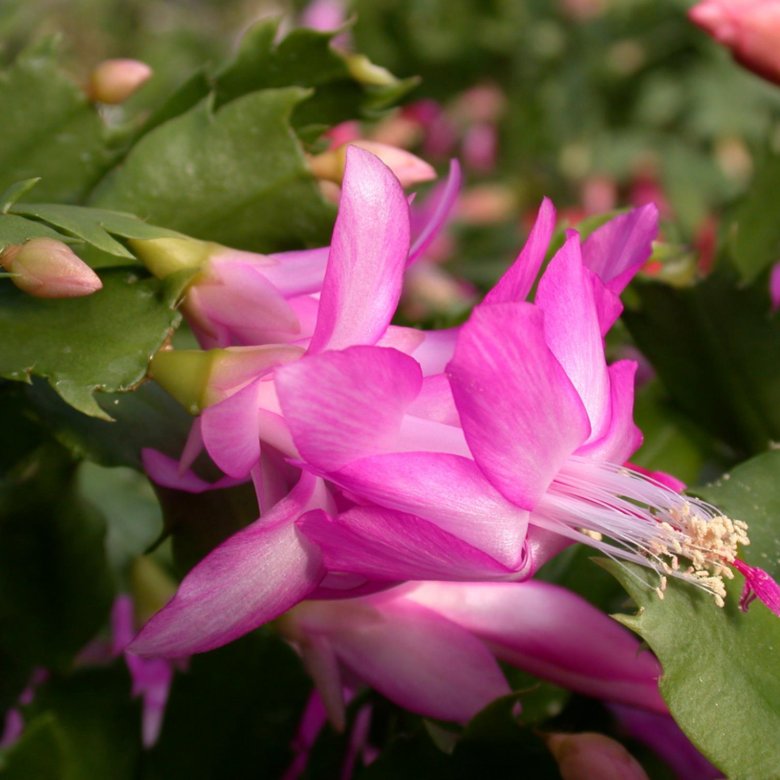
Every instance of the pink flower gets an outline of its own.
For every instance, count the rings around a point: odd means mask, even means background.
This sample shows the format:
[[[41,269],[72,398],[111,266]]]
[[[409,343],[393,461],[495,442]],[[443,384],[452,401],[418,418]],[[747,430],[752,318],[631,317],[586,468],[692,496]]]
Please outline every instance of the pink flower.
[[[780,84],[780,5],[774,0],[703,0],[689,10],[689,18],[719,42],[729,48],[737,61],[760,76]]]
[[[342,487],[359,505],[333,516],[313,511],[299,520],[300,529],[321,548],[326,568],[375,579],[468,580],[525,578],[570,541],[584,542],[608,554],[651,567],[659,573],[658,594],[662,598],[667,576],[680,577],[708,591],[721,606],[739,544],[747,544],[746,526],[721,515],[716,509],[623,466],[642,439],[632,420],[634,363],[626,360],[607,366],[602,336],[621,312],[617,294],[646,259],[655,230],[656,210],[648,206],[612,220],[582,245],[572,232],[540,278],[534,304],[524,302],[543,259],[552,229],[552,207],[546,204],[522,254],[458,332],[445,376],[425,375],[420,364],[397,350],[366,346],[308,356],[277,370],[275,381],[280,407],[304,466]],[[777,612],[774,583],[762,572],[745,569],[756,595]],[[692,562],[680,567],[681,556]]]
[[[119,595],[113,605],[111,616],[113,638],[112,651],[114,656],[123,655],[132,679],[132,696],[142,698],[142,740],[144,747],[149,748],[155,744],[161,731],[163,719],[174,671],[173,665],[170,661],[160,658],[143,658],[124,651],[134,635],[133,601],[128,595]]]
[[[465,722],[496,697],[510,692],[495,660],[502,661],[580,693],[664,713],[668,712],[656,687],[661,668],[650,652],[641,650],[639,640],[580,597],[552,584],[531,581],[522,583],[452,583],[434,582],[402,586],[364,597],[334,601],[305,601],[280,618],[278,629],[294,644],[317,685],[329,717],[337,729],[344,726],[344,690],[366,683],[405,709],[430,717]]]

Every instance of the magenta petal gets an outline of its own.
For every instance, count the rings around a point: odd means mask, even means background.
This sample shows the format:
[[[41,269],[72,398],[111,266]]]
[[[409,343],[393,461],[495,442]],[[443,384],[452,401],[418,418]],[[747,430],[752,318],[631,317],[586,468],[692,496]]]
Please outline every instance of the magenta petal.
[[[722,780],[724,774],[712,765],[698,751],[670,715],[657,714],[641,708],[618,704],[612,704],[608,707],[616,717],[622,730],[635,740],[642,743],[657,753],[674,772],[674,776],[681,779],[689,778],[699,780]]]
[[[638,449],[642,442],[642,433],[635,424],[633,418],[634,386],[637,362],[628,360],[614,362],[608,369],[610,384],[610,410],[606,427],[601,437],[581,447],[576,453],[598,460],[623,463]]]
[[[370,578],[386,580],[475,580],[507,577],[513,572],[490,556],[417,516],[375,507],[357,507],[332,518],[321,512],[310,512],[301,518],[299,526],[304,533],[321,548],[326,569],[357,574]]]
[[[780,262],[776,262],[773,266],[770,273],[770,281],[769,285],[771,308],[774,313],[780,309]]]
[[[217,547],[188,573],[172,600],[146,624],[128,649],[137,655],[176,657],[209,650],[227,643],[281,614],[301,600],[317,586],[323,574],[319,553],[297,530],[294,521],[320,499],[319,493],[324,489],[316,478],[305,475],[289,496],[264,517],[234,535]]]
[[[494,699],[509,692],[509,688],[493,656],[480,641],[458,626],[425,607],[398,598],[379,602],[350,605],[349,601],[318,605],[324,614],[319,619],[328,624],[328,632],[337,655],[357,676],[398,705],[425,716],[464,723]]]
[[[748,607],[756,597],[766,605],[770,611],[780,617],[780,586],[767,572],[757,567],[750,566],[737,558],[732,564],[745,578],[745,584],[740,599],[740,608],[746,612]]]
[[[201,417],[201,433],[205,447],[213,460],[225,474],[238,478],[246,478],[260,457],[259,413],[263,379],[259,379],[251,383],[226,399],[203,410]]]
[[[595,273],[591,272],[591,281],[593,288],[593,293],[601,335],[605,336],[623,311],[623,306],[618,294],[607,288]]]
[[[400,296],[404,269],[409,248],[409,209],[403,190],[393,174],[377,157],[355,146],[349,146],[346,155],[346,164],[338,216],[334,229],[327,269],[323,283],[318,321],[310,345],[310,352],[318,352],[326,349],[340,349],[355,344],[372,344],[380,338],[392,319]]]
[[[443,184],[438,186],[427,200],[423,207],[412,210],[412,220],[415,236],[413,243],[410,249],[407,265],[414,263],[425,251],[440,231],[457,199],[462,181],[462,176],[460,166],[457,160],[451,159],[447,178]]]
[[[545,340],[576,389],[588,413],[592,438],[600,438],[609,420],[610,402],[609,383],[600,326],[594,299],[591,273],[583,266],[580,252],[579,235],[572,233],[551,261],[538,285],[535,302],[543,311]]]
[[[357,461],[330,475],[333,480],[345,488],[376,504],[423,517],[444,531],[485,552],[508,567],[516,567],[521,560],[528,520],[527,512],[511,504],[493,487],[473,461],[456,455],[420,452],[375,456]]]
[[[165,487],[192,493],[199,493],[209,490],[226,488],[239,484],[244,480],[231,477],[225,477],[214,482],[210,483],[196,476],[193,472],[188,470],[181,472],[179,462],[153,449],[144,448],[141,453],[144,470],[154,482]]]
[[[653,204],[649,204],[612,219],[593,232],[583,244],[583,261],[586,267],[598,275],[608,288],[615,293],[620,293],[645,261],[650,257],[652,250],[652,242],[658,233],[658,208]]]
[[[404,412],[420,390],[422,379],[419,367],[413,359],[395,350],[376,347],[353,347],[342,352],[328,352],[311,356],[276,370],[276,386],[280,404],[296,445],[304,459],[316,468],[325,472],[335,470],[357,458],[392,449],[399,432]]]
[[[483,299],[485,304],[509,303],[524,301],[530,291],[545,257],[555,225],[555,209],[549,198],[544,198],[542,202],[534,225],[522,250],[515,261]]]
[[[661,672],[660,665],[650,652],[641,650],[640,642],[628,631],[580,597],[560,587],[533,580],[517,583],[426,583],[406,592],[406,597],[435,610],[485,640],[501,659],[538,676],[584,694],[643,707],[658,712],[668,712],[656,685]]]
[[[566,459],[588,437],[590,430],[587,415],[575,389],[545,342],[543,313],[529,303],[480,305],[461,330],[454,358],[449,365],[448,372],[465,434],[476,462],[495,487],[512,502],[526,509],[532,509]]]

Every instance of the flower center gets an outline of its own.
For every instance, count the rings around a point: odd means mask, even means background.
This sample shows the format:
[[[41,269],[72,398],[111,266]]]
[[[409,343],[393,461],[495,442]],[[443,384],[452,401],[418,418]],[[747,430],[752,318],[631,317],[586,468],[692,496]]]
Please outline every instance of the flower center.
[[[698,499],[681,495],[651,478],[624,467],[572,456],[561,469],[532,515],[531,522],[596,548],[613,559],[625,559],[651,568],[658,572],[661,581],[655,592],[663,599],[668,576],[680,578],[710,593],[718,606],[723,606],[726,593],[724,578],[732,578],[739,545],[748,545],[747,525],[741,521],[733,521],[711,505]]]

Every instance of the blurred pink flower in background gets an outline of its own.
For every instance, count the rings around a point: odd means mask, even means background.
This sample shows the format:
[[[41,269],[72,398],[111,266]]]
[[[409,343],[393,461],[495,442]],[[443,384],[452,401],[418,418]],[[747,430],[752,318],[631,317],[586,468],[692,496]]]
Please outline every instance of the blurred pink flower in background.
[[[770,81],[780,84],[780,4],[774,0],[704,0],[689,10],[689,18],[719,42],[730,49],[735,59],[747,68]]]

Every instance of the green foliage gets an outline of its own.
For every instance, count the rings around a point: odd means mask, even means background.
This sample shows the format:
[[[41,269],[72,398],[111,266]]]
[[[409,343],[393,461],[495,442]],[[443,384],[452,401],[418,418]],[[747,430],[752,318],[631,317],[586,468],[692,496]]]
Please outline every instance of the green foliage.
[[[120,259],[117,263],[135,259],[133,254],[124,246],[112,238],[112,234],[126,238],[149,239],[167,236],[177,236],[175,232],[147,224],[131,214],[92,208],[60,204],[16,204],[11,207],[11,213],[40,220],[81,239],[94,247]]]
[[[13,780],[88,780],[95,778],[110,778],[117,780],[130,780],[136,778],[141,756],[140,733],[141,716],[138,704],[130,700],[130,680],[125,670],[116,664],[113,668],[80,670],[69,676],[52,680],[39,688],[30,707],[25,708],[25,716],[31,721],[22,738],[9,752],[3,777]]]
[[[74,483],[74,463],[58,448],[47,445],[9,471],[0,483],[0,658],[10,661],[0,681],[0,709],[7,707],[24,684],[34,666],[63,669],[100,627],[107,614],[113,594],[113,586],[104,551],[105,524],[101,515],[78,495]],[[10,667],[17,671],[11,679],[6,672]]]
[[[3,142],[0,148],[0,190],[18,181],[34,177],[43,177],[33,193],[36,200],[74,202],[81,201],[112,162],[113,156],[106,148],[104,125],[82,91],[66,77],[56,63],[52,44],[27,50],[10,69],[0,74],[0,114],[3,118]]]
[[[42,223],[11,214],[3,213],[0,217],[0,247],[4,248],[12,244],[20,244],[32,238],[48,238],[57,239],[65,242],[69,240],[67,236],[53,229]]]
[[[670,578],[663,602],[653,592],[658,576],[632,565],[624,566],[611,562],[603,564],[618,578],[640,608],[637,616],[620,616],[621,621],[641,635],[658,656],[664,670],[660,688],[676,721],[705,755],[734,780],[761,780],[775,775],[780,761],[780,747],[776,738],[780,725],[780,673],[777,662],[777,649],[780,644],[780,620],[758,601],[743,615],[737,604],[743,580],[738,574],[728,587],[729,595],[724,609],[717,609],[711,597],[689,585]],[[745,549],[746,562],[764,568],[776,577],[780,574],[780,531],[776,523],[780,508],[780,453],[773,452],[758,457],[738,467],[716,484],[696,491],[732,516],[747,521],[750,527],[751,545]]]
[[[693,287],[678,289],[659,283],[635,283],[634,289],[639,301],[638,309],[624,312],[624,320],[641,351],[649,358],[676,407],[709,434],[739,453],[759,453],[772,441],[780,440],[780,360],[780,319],[771,316],[769,299],[765,290],[755,287],[740,287],[726,271],[717,271]]]
[[[131,393],[98,393],[95,400],[110,419],[86,416],[68,404],[47,383],[36,379],[31,385],[24,388],[24,408],[27,415],[37,420],[63,445],[77,457],[87,459],[104,466],[125,466],[141,470],[141,449],[147,447],[157,449],[177,458],[181,452],[193,420],[174,399],[153,381],[145,382]]]
[[[191,780],[211,780],[216,777],[232,780],[255,776],[281,777],[292,758],[291,744],[308,689],[308,683],[295,653],[282,641],[263,632],[255,632],[223,648],[192,658],[187,671],[175,677],[160,739],[146,757],[143,780],[166,780],[183,776]]]
[[[390,743],[377,760],[357,775],[362,780],[387,780],[400,777],[424,777],[433,780],[477,780],[486,776],[500,776],[511,766],[522,767],[527,776],[544,780],[558,780],[560,776],[555,762],[540,736],[519,723],[513,712],[520,698],[516,693],[496,700],[475,716],[460,733],[448,731],[433,724],[398,734]],[[438,747],[430,737],[436,736]]]
[[[642,446],[631,458],[632,462],[652,471],[659,470],[672,474],[687,484],[695,484],[700,478],[704,462],[705,448],[701,440],[703,436],[687,420],[684,416],[674,409],[665,396],[660,383],[655,379],[637,390],[635,399],[634,418],[644,437]]]
[[[150,358],[170,335],[181,318],[175,307],[185,281],[180,275],[162,282],[148,278],[140,278],[136,270],[112,269],[103,274],[103,289],[91,295],[74,299],[42,300],[30,297],[7,283],[0,287],[0,327],[5,334],[15,334],[14,338],[5,338],[0,353],[0,377],[27,382],[31,376],[45,377],[61,397],[83,413],[104,419],[111,419],[92,397],[95,390],[111,392],[132,389],[144,379]]]
[[[236,57],[216,77],[217,105],[222,104],[253,91],[292,85],[316,89],[294,109],[292,122],[299,131],[310,125],[327,127],[352,118],[374,115],[393,104],[419,81],[415,78],[399,81],[386,71],[386,83],[377,85],[364,84],[350,72],[346,55],[330,45],[335,34],[308,29],[295,29],[275,45],[274,41],[278,31],[278,20],[257,24],[245,34]]]
[[[150,132],[133,148],[122,166],[114,170],[95,192],[93,205],[135,213],[148,220],[196,237],[246,249],[268,251],[302,244],[313,245],[326,243],[333,217],[333,208],[324,201],[306,165],[300,146],[289,126],[290,112],[308,93],[298,88],[258,91],[230,102],[215,112],[211,100],[205,100],[186,113]]]
[[[780,178],[780,154],[766,153],[757,165],[757,174],[749,192],[735,212],[731,246],[733,261],[744,282],[752,282],[769,266],[780,259],[780,221],[777,217],[776,201],[777,183]]]
[[[65,738],[55,716],[48,713],[36,718],[26,726],[20,739],[8,752],[7,757],[0,752],[0,769],[4,780],[28,780],[32,778],[39,780],[69,780],[65,758]]]

